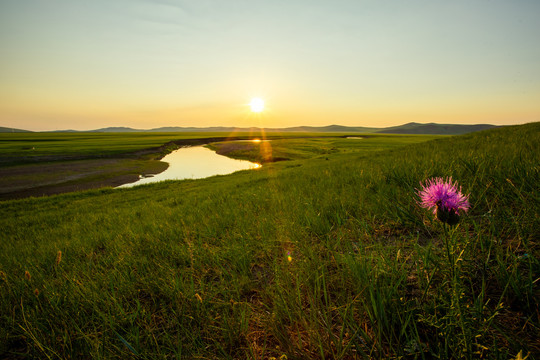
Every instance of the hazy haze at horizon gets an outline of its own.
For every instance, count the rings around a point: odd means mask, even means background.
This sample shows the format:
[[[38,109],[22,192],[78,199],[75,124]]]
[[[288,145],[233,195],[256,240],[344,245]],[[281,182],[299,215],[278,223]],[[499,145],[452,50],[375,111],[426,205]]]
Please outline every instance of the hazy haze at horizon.
[[[139,0],[95,1],[8,1],[0,3],[0,126],[37,130],[75,129],[84,130],[115,126],[150,129],[166,126],[217,126],[260,127],[321,126],[332,124],[351,126],[386,127],[410,122],[518,124],[540,120],[540,49],[538,45],[540,1],[384,1],[196,1]],[[250,113],[248,103],[253,95],[266,99],[267,110],[258,115]]]

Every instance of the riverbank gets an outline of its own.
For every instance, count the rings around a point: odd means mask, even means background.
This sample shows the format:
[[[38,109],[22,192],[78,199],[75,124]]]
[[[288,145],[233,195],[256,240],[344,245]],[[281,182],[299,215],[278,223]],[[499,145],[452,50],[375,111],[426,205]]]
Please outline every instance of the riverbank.
[[[45,196],[106,187],[114,187],[136,181],[140,175],[158,174],[168,168],[168,164],[157,160],[119,159],[90,159],[74,161],[50,162],[42,164],[24,165],[0,168],[0,199],[3,200]]]
[[[294,160],[311,158],[319,156],[324,157],[342,151],[349,147],[335,146],[335,142],[351,142],[345,138],[350,134],[301,134],[291,135],[237,134],[226,136],[218,136],[212,134],[71,134],[29,133],[31,134],[0,134],[0,200],[16,199],[45,196],[70,192],[118,186],[136,181],[140,175],[145,176],[159,174],[169,166],[160,160],[166,155],[181,147],[205,145],[219,154],[236,159],[247,160],[261,164],[285,160]],[[418,136],[374,135],[361,135],[366,139],[360,144],[355,144],[353,148],[375,150],[439,138],[441,136]],[[266,138],[271,141],[252,141]],[[185,136],[196,136],[191,139]]]
[[[0,200],[18,199],[30,197],[38,197],[106,187],[115,187],[134,182],[139,179],[140,175],[145,176],[159,174],[168,168],[168,164],[159,160],[164,156],[181,147],[202,145],[232,139],[229,137],[208,137],[204,138],[183,139],[170,141],[162,145],[119,154],[76,154],[38,155],[0,156],[0,176]],[[243,139],[243,136],[232,140]]]

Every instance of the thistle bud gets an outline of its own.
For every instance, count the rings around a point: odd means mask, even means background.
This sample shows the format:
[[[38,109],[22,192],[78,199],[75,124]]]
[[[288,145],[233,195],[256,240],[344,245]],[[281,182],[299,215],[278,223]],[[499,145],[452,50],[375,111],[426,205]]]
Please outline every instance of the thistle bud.
[[[436,214],[438,219],[443,222],[447,223],[449,225],[453,226],[457,224],[458,223],[460,218],[458,213],[453,209],[449,209],[439,204],[437,204],[437,210]]]

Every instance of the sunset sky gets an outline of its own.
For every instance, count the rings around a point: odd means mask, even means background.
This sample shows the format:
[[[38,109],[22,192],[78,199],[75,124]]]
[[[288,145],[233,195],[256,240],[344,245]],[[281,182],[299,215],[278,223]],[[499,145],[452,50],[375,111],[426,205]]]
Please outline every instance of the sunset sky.
[[[90,129],[112,126],[124,126],[145,129],[167,126],[256,126],[271,127],[339,125],[385,127],[411,122],[518,124],[540,120],[540,0],[476,0],[379,0],[361,1],[275,0],[271,1],[243,0],[0,0],[0,126],[31,130]],[[249,103],[254,96],[265,100],[265,110],[257,114],[251,113]]]

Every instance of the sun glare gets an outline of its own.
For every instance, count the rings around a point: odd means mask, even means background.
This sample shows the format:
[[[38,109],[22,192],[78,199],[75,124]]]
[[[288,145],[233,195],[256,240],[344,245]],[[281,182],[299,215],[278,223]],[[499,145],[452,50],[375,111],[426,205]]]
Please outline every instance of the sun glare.
[[[265,101],[260,98],[254,97],[256,98],[252,98],[250,104],[249,103],[252,112],[259,113],[263,111],[264,109],[265,103],[263,102]]]

